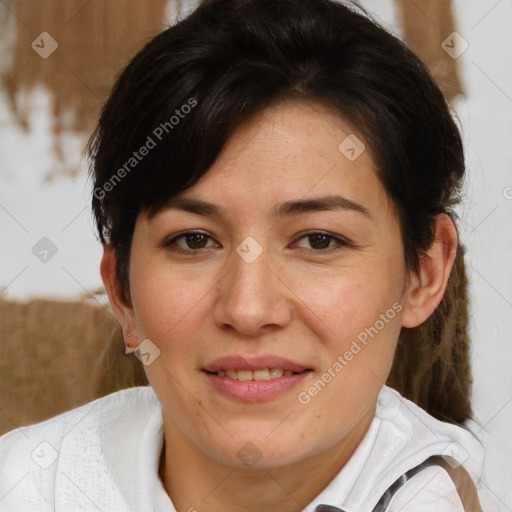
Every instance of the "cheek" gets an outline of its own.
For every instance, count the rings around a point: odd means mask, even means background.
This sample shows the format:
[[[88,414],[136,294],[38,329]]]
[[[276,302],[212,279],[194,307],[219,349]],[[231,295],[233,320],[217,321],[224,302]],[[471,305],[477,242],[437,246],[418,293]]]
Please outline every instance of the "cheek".
[[[329,391],[323,392],[316,403],[327,410],[342,402],[346,411],[355,411],[354,406],[374,397],[381,385],[385,383],[391,367],[397,340],[401,329],[401,280],[396,278],[401,276],[400,257],[391,257],[386,260],[375,258],[371,265],[352,267],[315,280],[304,279],[297,294],[305,298],[303,308],[303,318],[309,318],[309,326],[323,346],[322,355],[322,372],[330,372],[325,377],[329,382]]]
[[[345,343],[355,337],[366,328],[371,326],[397,302],[401,299],[400,291],[401,285],[389,276],[398,276],[399,268],[388,268],[384,265],[380,266],[376,262],[367,269],[356,267],[313,277],[309,276],[299,280],[294,278],[294,289],[300,300],[296,303],[309,318],[310,326],[314,326],[316,333],[320,339],[330,340],[330,344],[338,345],[341,349]],[[386,318],[386,326],[395,323],[396,311],[392,310]]]
[[[189,274],[171,271],[164,266],[149,265],[140,267],[132,273],[131,291],[137,326],[139,334],[150,339],[158,345],[163,345],[166,339],[181,340],[186,341],[187,337],[201,326],[204,309],[209,293],[214,293],[214,281],[205,276],[201,279],[195,278]],[[134,269],[138,262],[134,261]]]

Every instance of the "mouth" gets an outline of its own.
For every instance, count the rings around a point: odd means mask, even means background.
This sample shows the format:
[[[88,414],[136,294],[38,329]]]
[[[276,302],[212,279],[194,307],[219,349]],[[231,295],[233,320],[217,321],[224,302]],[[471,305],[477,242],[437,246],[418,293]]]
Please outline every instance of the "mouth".
[[[285,358],[270,354],[265,355],[253,356],[232,355],[219,358],[204,366],[203,370],[209,373],[217,374],[224,371],[224,375],[218,375],[241,380],[267,380],[270,378],[275,378],[290,374],[289,372],[298,373],[311,369],[307,366]],[[237,378],[240,374],[242,378]]]
[[[206,372],[219,377],[225,377],[229,379],[241,381],[267,381],[285,376],[289,376],[303,372],[293,372],[292,370],[277,368],[266,368],[262,369],[254,370],[242,369],[238,370],[230,369],[223,369],[216,372]]]
[[[216,360],[202,368],[202,372],[207,378],[212,390],[228,398],[244,402],[258,402],[267,401],[278,398],[301,383],[314,369],[287,359],[271,355],[265,355],[257,357],[246,357],[234,355],[221,358]]]

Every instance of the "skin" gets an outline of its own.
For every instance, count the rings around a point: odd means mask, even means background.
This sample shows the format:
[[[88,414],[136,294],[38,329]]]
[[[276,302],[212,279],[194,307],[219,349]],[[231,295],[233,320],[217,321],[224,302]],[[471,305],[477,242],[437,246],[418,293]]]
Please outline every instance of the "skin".
[[[346,463],[367,432],[374,415],[378,395],[389,374],[400,329],[420,325],[441,301],[455,256],[458,236],[452,222],[444,213],[436,217],[435,241],[422,260],[420,274],[407,276],[400,230],[391,202],[378,179],[369,147],[354,161],[348,160],[337,147],[353,130],[348,123],[322,105],[287,102],[262,112],[237,128],[214,165],[195,186],[182,193],[179,197],[206,201],[219,207],[225,217],[216,218],[169,207],[150,219],[144,212],[139,215],[133,237],[130,265],[130,297],[125,300],[115,277],[115,251],[106,245],[101,267],[102,276],[113,307],[131,347],[148,338],[160,349],[160,356],[144,370],[162,405],[165,443],[160,468],[161,478],[178,511],[300,511],[313,500]],[[292,359],[313,369],[300,386],[266,402],[246,404],[217,393],[200,370],[218,357],[233,354],[251,355],[274,354]],[[403,308],[306,406],[296,396],[317,381],[367,326],[371,326],[397,302]],[[338,195],[364,206],[370,214],[342,209],[315,211],[274,218],[271,210],[280,202]],[[234,249],[249,235],[264,249],[255,262],[247,263]],[[253,467],[246,467],[236,455],[249,442],[255,446],[262,458]],[[165,246],[185,230],[198,230],[208,236],[198,240],[180,238]],[[333,236],[314,240],[304,235],[320,232]],[[339,243],[338,239],[351,241],[347,246]]]

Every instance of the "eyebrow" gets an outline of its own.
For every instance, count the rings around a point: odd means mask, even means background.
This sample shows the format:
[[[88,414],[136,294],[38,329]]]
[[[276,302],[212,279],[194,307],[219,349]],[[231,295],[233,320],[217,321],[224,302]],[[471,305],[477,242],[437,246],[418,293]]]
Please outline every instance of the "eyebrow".
[[[325,196],[316,198],[290,201],[277,204],[272,211],[272,216],[276,218],[293,216],[311,212],[341,210],[358,212],[371,219],[372,216],[367,208],[356,202],[340,196]],[[221,208],[211,203],[196,199],[176,198],[172,198],[164,204],[160,211],[171,209],[177,209],[200,215],[219,218],[221,220],[226,220],[226,217]]]

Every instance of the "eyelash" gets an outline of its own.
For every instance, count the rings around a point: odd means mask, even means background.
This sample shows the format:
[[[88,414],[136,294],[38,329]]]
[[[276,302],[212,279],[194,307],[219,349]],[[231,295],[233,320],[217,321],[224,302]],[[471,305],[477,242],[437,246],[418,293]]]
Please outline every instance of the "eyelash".
[[[295,240],[296,242],[304,238],[312,237],[318,235],[323,236],[329,239],[329,245],[333,239],[338,243],[333,246],[329,246],[324,249],[304,249],[308,252],[319,253],[328,253],[346,246],[352,247],[354,245],[346,239],[331,234],[326,232],[315,231],[303,234]],[[163,247],[170,248],[175,251],[184,254],[189,254],[202,251],[200,250],[211,248],[209,247],[204,247],[197,249],[185,249],[174,246],[177,240],[184,239],[188,236],[195,235],[202,235],[202,236],[213,240],[213,238],[204,233],[196,231],[187,231],[169,240],[164,242]]]

